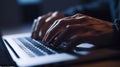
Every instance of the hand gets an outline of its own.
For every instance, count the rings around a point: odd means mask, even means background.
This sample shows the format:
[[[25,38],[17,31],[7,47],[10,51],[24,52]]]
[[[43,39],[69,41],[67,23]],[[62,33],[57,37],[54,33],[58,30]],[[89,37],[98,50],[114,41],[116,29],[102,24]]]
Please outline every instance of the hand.
[[[90,43],[95,45],[96,46],[104,46],[102,45],[106,46],[106,44],[102,44],[108,41],[107,40],[109,41],[111,34],[110,34],[112,31],[112,26],[111,29],[105,27],[108,25],[101,25],[103,24],[98,25],[84,24],[73,24],[75,25],[71,25],[65,26],[67,27],[63,30],[65,31],[62,31],[59,35],[54,38],[54,39],[50,44],[55,47],[57,47],[61,46],[62,43],[62,47],[64,47],[66,49],[71,49],[75,47],[75,46],[80,44],[83,43]],[[100,28],[97,28],[98,27]]]
[[[57,47],[61,45],[63,42],[65,46],[66,43],[67,47],[65,47],[69,49],[73,47],[74,47],[79,44],[85,42],[94,43],[92,44],[97,44],[97,45],[101,43],[99,42],[103,42],[106,39],[110,39],[108,38],[107,37],[108,36],[109,38],[109,34],[110,33],[113,31],[112,26],[112,24],[108,22],[97,19],[83,15],[79,14],[81,15],[78,14],[70,17],[67,17],[60,19],[53,23],[49,29],[47,31],[44,38],[42,39],[43,41],[48,43],[52,45],[53,47]],[[107,35],[104,37],[101,37],[101,35],[103,36],[105,35],[103,34],[108,34],[108,35]],[[105,38],[103,39],[101,38]]]
[[[42,39],[43,38],[46,31],[51,25],[54,21],[63,17],[65,17],[59,12],[57,11],[53,13],[51,12],[45,15],[41,16],[34,20],[32,33],[31,37],[35,39]]]
[[[108,22],[104,21],[94,18],[81,14],[77,14],[72,16],[66,17],[64,17],[61,13],[57,12],[53,12],[55,13],[49,13],[40,17],[36,20],[34,21],[32,37],[35,39],[38,38],[44,42],[48,43],[54,47],[58,47],[62,44],[64,44],[64,46],[68,49],[70,49],[81,43],[86,42],[97,44],[103,41],[106,37],[101,37],[101,35],[108,34],[109,37],[109,33],[111,33],[113,31],[112,26],[112,24]],[[104,38],[103,40],[100,38]]]
[[[53,38],[54,40],[55,36],[56,36],[63,31],[64,31],[64,28],[68,25],[81,24],[87,21],[85,20],[86,18],[86,16],[82,16],[77,14],[76,15],[69,17],[65,17],[61,19],[60,19],[53,23],[49,29],[47,31],[44,38],[41,40],[48,43],[52,41]]]

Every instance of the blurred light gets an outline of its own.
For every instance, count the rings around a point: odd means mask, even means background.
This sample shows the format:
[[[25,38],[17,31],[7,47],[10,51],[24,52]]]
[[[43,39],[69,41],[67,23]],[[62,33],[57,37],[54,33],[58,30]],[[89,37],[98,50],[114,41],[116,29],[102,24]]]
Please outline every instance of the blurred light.
[[[75,53],[81,55],[87,55],[91,53],[88,51],[78,51],[74,50]]]
[[[86,43],[82,43],[78,45],[75,47],[82,48],[90,48],[94,47],[94,44]]]
[[[27,5],[38,4],[42,2],[42,0],[17,0],[18,4],[23,5]]]

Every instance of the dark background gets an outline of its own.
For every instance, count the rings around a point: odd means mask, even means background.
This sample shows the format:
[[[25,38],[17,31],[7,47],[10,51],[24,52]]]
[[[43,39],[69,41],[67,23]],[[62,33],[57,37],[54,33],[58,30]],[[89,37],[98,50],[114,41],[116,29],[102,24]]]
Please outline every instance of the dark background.
[[[0,0],[0,26],[2,29],[7,28],[17,27],[22,25],[25,24],[32,24],[33,20],[39,16],[44,14],[48,12],[59,11],[63,12],[66,15],[72,15],[76,13],[81,13],[85,14],[98,18],[109,21],[111,21],[111,19],[108,3],[107,1],[111,1],[109,0],[104,0],[106,1],[102,0],[68,0],[70,1],[66,0],[20,0],[22,1],[18,0]],[[34,2],[31,2],[32,1]]]
[[[25,0],[29,2],[27,3],[20,3],[19,0],[0,0],[0,27],[5,28],[16,26],[20,26],[21,24],[28,23],[33,23],[31,22],[35,19],[33,18],[37,18],[37,17],[50,11],[54,11],[58,10],[61,11],[67,8],[71,5],[74,5],[78,3],[78,0],[69,0],[69,2],[65,0],[61,1],[62,0],[41,0],[37,2],[39,3],[36,3],[32,2],[34,3],[29,3],[30,0]]]

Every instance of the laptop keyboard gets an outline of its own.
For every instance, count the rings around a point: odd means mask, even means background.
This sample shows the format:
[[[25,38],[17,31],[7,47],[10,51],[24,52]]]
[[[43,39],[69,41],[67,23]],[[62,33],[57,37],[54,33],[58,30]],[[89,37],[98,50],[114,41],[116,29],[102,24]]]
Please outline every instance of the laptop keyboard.
[[[47,55],[56,54],[57,52],[56,51],[52,49],[37,41],[29,37],[25,37],[23,38],[19,38],[15,39],[17,44],[23,49],[25,53],[27,53],[30,57],[39,56]]]

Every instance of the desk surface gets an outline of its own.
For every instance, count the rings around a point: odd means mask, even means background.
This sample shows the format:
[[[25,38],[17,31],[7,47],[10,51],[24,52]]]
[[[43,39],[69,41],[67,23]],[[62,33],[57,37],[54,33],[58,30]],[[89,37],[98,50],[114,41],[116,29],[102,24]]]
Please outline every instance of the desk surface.
[[[102,61],[91,63],[84,64],[80,65],[70,66],[73,67],[120,67],[120,61],[116,60],[105,60],[107,61]]]

